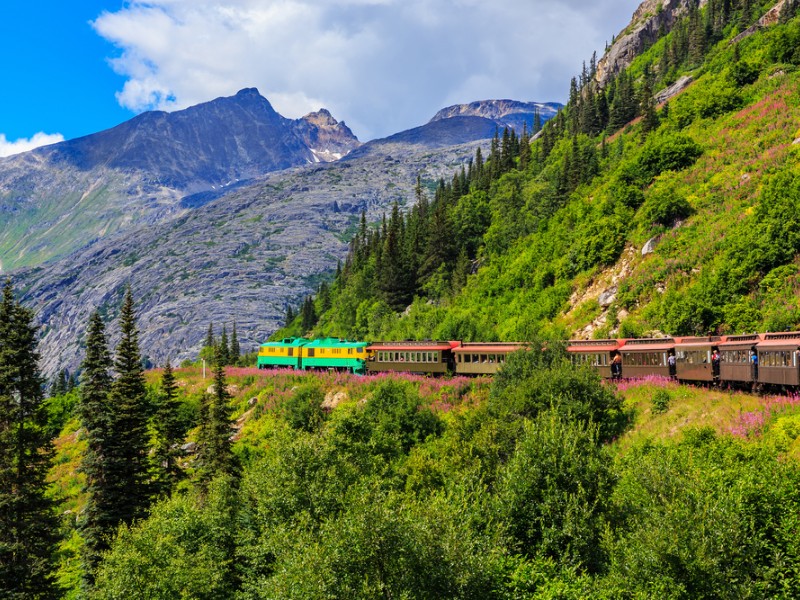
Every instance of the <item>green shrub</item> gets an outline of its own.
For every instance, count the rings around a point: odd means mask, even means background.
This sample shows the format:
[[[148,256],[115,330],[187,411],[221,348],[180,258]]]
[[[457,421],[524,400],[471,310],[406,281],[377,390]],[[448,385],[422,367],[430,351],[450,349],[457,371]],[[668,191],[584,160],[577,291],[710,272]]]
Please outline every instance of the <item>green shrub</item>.
[[[299,387],[283,404],[281,412],[291,428],[312,432],[317,430],[325,418],[325,412],[321,405],[324,399],[324,394],[317,384],[306,384]]]
[[[654,190],[646,199],[639,212],[639,219],[643,224],[648,225],[654,224],[665,226],[671,226],[675,221],[687,218],[692,212],[692,208],[686,199],[672,188]]]
[[[657,389],[653,395],[651,400],[652,406],[652,412],[655,414],[661,414],[668,411],[671,400],[671,394],[665,389]]]

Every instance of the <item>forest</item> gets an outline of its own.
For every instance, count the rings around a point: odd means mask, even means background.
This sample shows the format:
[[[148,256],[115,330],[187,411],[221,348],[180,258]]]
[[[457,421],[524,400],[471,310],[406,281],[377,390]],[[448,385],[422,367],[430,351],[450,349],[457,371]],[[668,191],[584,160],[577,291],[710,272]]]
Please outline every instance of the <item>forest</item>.
[[[480,152],[448,181],[418,181],[416,197],[375,224],[363,222],[335,276],[297,309],[288,306],[286,325],[273,338],[310,333],[360,339],[439,339],[521,341],[539,333],[566,338],[580,330],[592,337],[632,337],[652,333],[698,335],[787,330],[800,328],[797,255],[800,250],[800,229],[794,216],[800,208],[798,64],[800,33],[796,2],[785,2],[778,23],[734,42],[735,37],[774,4],[716,0],[691,11],[603,88],[595,85],[596,58],[571,82],[569,104],[529,142],[528,132],[498,132],[485,157]],[[692,83],[681,93],[658,105],[653,96],[683,77]],[[607,288],[613,301],[601,304],[593,288]],[[639,253],[649,240],[656,249],[645,256]]]

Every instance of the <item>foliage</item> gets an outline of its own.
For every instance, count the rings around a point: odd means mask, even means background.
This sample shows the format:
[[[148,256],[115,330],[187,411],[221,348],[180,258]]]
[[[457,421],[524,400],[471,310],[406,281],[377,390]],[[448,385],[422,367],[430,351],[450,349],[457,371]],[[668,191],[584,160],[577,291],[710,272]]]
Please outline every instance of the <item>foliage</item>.
[[[316,431],[320,426],[326,416],[322,406],[324,394],[318,386],[313,384],[308,384],[299,387],[283,404],[282,409],[287,423],[293,428],[310,432]]]
[[[664,389],[659,389],[654,392],[652,399],[652,409],[654,414],[660,414],[666,412],[669,408],[671,397],[670,392]]]
[[[526,418],[530,419],[551,410],[563,416],[586,424],[593,423],[599,427],[599,439],[606,442],[622,433],[628,421],[620,400],[609,388],[603,385],[595,370],[589,369],[576,369],[566,357],[564,347],[554,342],[536,340],[531,345],[531,350],[518,352],[510,357],[505,368],[499,373],[492,388],[489,407],[499,414]]]
[[[46,474],[53,449],[48,432],[47,413],[44,406],[43,383],[37,362],[39,357],[36,348],[36,328],[32,325],[33,313],[15,300],[10,280],[3,287],[0,308],[0,596],[7,598],[56,598],[59,591],[54,581],[54,554],[57,524],[53,500],[46,495]]]
[[[498,487],[500,511],[519,550],[529,556],[549,557],[562,565],[597,571],[602,568],[603,562],[599,543],[606,521],[608,495],[612,488],[610,460],[598,443],[598,428],[594,425],[565,419],[555,413],[543,412],[527,424],[513,457],[505,469]]]

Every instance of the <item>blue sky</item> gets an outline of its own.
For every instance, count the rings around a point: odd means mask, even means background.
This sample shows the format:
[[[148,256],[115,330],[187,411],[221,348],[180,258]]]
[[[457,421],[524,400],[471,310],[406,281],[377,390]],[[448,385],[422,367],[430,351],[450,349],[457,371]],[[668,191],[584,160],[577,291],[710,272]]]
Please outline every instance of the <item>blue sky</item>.
[[[115,48],[95,32],[89,23],[104,9],[118,10],[122,3],[96,0],[63,1],[39,0],[5,0],[1,10],[3,26],[0,35],[0,54],[2,58],[2,88],[0,92],[0,132],[10,140],[32,137],[36,132],[59,133],[68,138],[89,134],[130,118],[134,113],[120,106],[113,92],[124,84],[124,77],[113,72],[105,58],[114,54]]]
[[[605,43],[625,25],[638,4],[637,0],[309,0],[77,0],[6,0],[2,5],[0,117],[0,156],[16,142],[47,134],[41,141],[75,138],[108,128],[148,109],[176,110],[221,96],[233,95],[242,87],[257,87],[281,114],[294,119],[323,106],[349,125],[362,142],[423,124],[441,108],[453,104],[493,98],[539,101],[563,101],[571,78],[595,50],[601,55]]]

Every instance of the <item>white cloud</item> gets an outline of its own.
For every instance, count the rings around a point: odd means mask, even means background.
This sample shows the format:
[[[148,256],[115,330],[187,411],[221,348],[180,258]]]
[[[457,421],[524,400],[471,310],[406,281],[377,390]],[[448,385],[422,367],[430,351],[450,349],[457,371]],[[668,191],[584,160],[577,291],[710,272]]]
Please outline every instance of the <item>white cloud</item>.
[[[31,150],[38,147],[52,144],[64,141],[63,135],[59,134],[47,134],[42,132],[38,132],[29,139],[21,138],[14,141],[7,140],[5,134],[0,134],[0,157],[5,157]]]
[[[117,96],[120,104],[134,110],[182,108],[218,97],[231,95],[243,87],[257,87],[283,115],[294,118],[323,106],[350,125],[362,140],[389,134],[421,124],[446,104],[493,98],[545,101],[564,100],[570,77],[580,72],[581,64],[626,24],[638,0],[494,0],[490,2],[474,0],[146,0],[132,0],[115,12],[104,12],[94,22],[95,31],[119,47],[119,55],[110,61],[114,69],[128,79]]]

